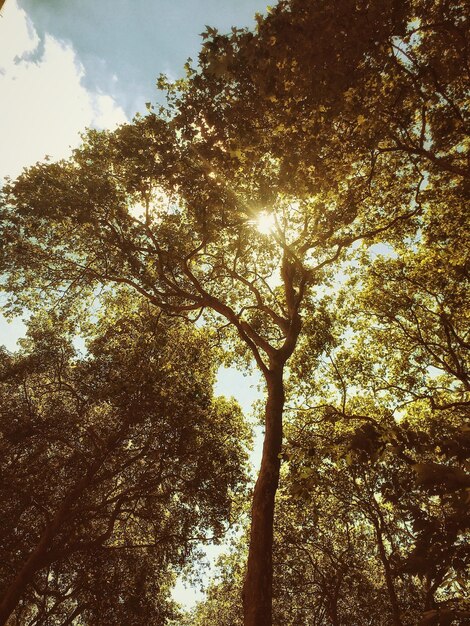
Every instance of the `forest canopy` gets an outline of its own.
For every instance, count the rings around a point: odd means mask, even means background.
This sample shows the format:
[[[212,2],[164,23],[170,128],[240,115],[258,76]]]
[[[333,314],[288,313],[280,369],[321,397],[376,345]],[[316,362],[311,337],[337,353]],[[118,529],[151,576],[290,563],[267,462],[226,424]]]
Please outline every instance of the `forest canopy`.
[[[2,537],[0,577],[6,592],[2,607],[2,623],[13,609],[14,624],[103,623],[162,624],[177,613],[169,593],[177,573],[204,541],[220,539],[232,514],[232,502],[243,489],[246,454],[243,443],[247,435],[238,406],[212,396],[214,365],[207,336],[178,322],[169,323],[128,295],[122,294],[107,304],[88,341],[86,358],[73,345],[73,327],[55,317],[41,315],[31,323],[20,351],[12,355],[3,352],[0,378],[2,453]]]
[[[158,79],[167,101],[113,131],[88,130],[70,160],[37,163],[2,190],[0,263],[11,314],[27,309],[34,313],[29,338],[18,355],[3,354],[2,395],[11,399],[2,421],[7,473],[18,463],[25,477],[25,497],[8,493],[2,623],[22,624],[137,623],[264,626],[310,624],[329,626],[464,624],[470,615],[468,596],[469,458],[469,394],[468,33],[463,3],[443,1],[282,0],[257,20],[255,32],[234,27],[228,35],[207,28],[197,63],[187,62],[184,80]],[[258,369],[265,391],[263,456],[252,493],[241,507],[247,430],[236,405],[211,398],[214,370],[222,361]],[[212,530],[219,538],[236,509],[245,528],[221,563],[219,580],[212,583],[206,600],[184,617],[168,601],[174,570],[189,555],[192,536]],[[73,333],[88,335],[87,356],[74,354]],[[130,548],[138,538],[155,548],[137,559]],[[99,599],[92,579],[110,575]],[[67,439],[57,439],[67,423]]]

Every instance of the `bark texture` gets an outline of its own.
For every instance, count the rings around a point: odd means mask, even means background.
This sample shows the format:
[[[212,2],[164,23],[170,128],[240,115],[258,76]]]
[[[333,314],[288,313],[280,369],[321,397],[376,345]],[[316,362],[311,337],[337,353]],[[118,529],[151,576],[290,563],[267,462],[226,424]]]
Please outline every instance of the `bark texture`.
[[[270,370],[266,376],[268,392],[265,414],[265,436],[260,470],[253,494],[250,542],[247,569],[243,590],[244,626],[272,626],[272,587],[273,567],[272,562],[273,528],[275,497],[279,482],[280,456],[282,441],[282,417],[284,405],[283,371],[280,369]]]
[[[5,625],[18,603],[26,588],[31,582],[35,574],[42,566],[43,558],[47,549],[46,541],[42,540],[38,546],[30,556],[8,588],[0,604],[0,626]]]
[[[93,464],[89,471],[63,501],[55,515],[46,525],[35,548],[30,554],[6,590],[0,601],[0,626],[5,625],[19,602],[26,589],[32,582],[37,572],[54,561],[55,554],[52,550],[52,544],[59,530],[62,526],[72,507],[78,500],[83,493],[90,485],[104,458]],[[63,557],[68,553],[62,549],[60,553]]]
[[[394,584],[393,575],[387,555],[384,543],[382,530],[379,522],[374,522],[375,527],[380,557],[384,568],[384,573],[392,611],[393,626],[403,626],[400,616],[400,607]]]

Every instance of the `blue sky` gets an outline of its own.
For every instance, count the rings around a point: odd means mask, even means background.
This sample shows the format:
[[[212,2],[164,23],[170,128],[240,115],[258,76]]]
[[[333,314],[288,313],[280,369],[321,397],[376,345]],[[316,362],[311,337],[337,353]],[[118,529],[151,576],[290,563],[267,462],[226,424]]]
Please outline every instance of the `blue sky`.
[[[201,41],[200,33],[209,25],[226,32],[232,26],[254,26],[254,13],[266,11],[266,0],[6,0],[0,14],[0,184],[4,176],[16,177],[24,167],[32,164],[48,155],[54,159],[65,157],[80,143],[79,133],[86,127],[111,128],[131,119],[137,111],[145,112],[145,102],[157,100],[156,79],[161,72],[175,78],[183,74],[183,66],[188,57],[196,60]],[[236,397],[247,413],[252,403],[260,395],[257,389],[259,378],[256,374],[245,377],[238,371],[223,368],[220,373],[215,392]],[[25,328],[20,319],[9,323],[0,315],[0,343],[12,351]],[[180,583],[177,598],[190,604],[200,596],[194,589],[184,590]],[[259,441],[253,459],[258,464]]]
[[[85,70],[83,83],[89,90],[100,90],[112,96],[130,117],[143,106],[144,101],[155,99],[155,80],[158,74],[165,73],[175,77],[180,74],[187,57],[196,59],[201,41],[199,35],[208,24],[226,32],[233,26],[252,26],[255,12],[265,12],[266,0],[99,0],[19,0],[19,4],[28,14],[42,42],[47,34],[72,45]]]

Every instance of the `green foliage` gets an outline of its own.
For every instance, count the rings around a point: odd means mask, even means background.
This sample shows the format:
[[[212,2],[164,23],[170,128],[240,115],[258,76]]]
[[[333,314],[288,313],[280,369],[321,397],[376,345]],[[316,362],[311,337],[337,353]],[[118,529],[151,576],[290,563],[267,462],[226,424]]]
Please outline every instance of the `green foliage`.
[[[462,3],[434,1],[281,0],[265,17],[258,16],[256,33],[234,28],[227,36],[207,27],[197,66],[186,63],[186,78],[172,83],[161,76],[159,86],[167,91],[168,105],[112,132],[87,131],[82,145],[67,162],[38,164],[5,187],[2,198],[0,263],[12,308],[26,306],[36,311],[51,303],[85,326],[83,309],[93,297],[102,302],[123,285],[140,294],[151,311],[204,322],[239,364],[254,360],[268,382],[267,427],[274,426],[279,442],[265,448],[271,495],[276,491],[280,457],[284,460],[275,531],[274,621],[278,624],[394,624],[435,623],[469,617],[463,596],[468,556],[465,546],[468,524],[469,317],[468,312],[468,73],[466,14]],[[201,338],[180,326],[164,325],[169,338],[160,356],[148,353],[147,334],[122,294],[121,310],[101,321],[87,359],[77,360],[68,344],[51,332],[42,342],[42,329],[26,354],[7,362],[19,382],[36,376],[52,425],[51,446],[59,412],[78,441],[81,425],[89,422],[105,443],[118,435],[135,389],[135,375],[152,371],[167,388],[137,394],[142,421],[170,406],[179,420],[162,433],[162,454],[174,459],[189,509],[201,495],[184,491],[198,483],[208,497],[191,510],[192,528],[214,528],[218,536],[229,511],[228,488],[240,481],[236,440],[244,434],[233,406],[214,402],[202,390],[211,372]],[[222,578],[188,620],[236,625],[240,620],[241,565],[235,557],[225,563]],[[79,383],[80,414],[72,393],[59,411],[45,382],[62,351],[70,388]],[[181,342],[206,356],[188,369],[183,354],[169,350]],[[177,526],[185,498],[167,499],[160,505]],[[5,431],[12,450],[30,436],[27,426]],[[158,463],[147,461],[134,478],[151,485]],[[255,224],[263,212],[272,218],[272,229],[263,234]],[[283,384],[289,401],[284,415],[285,445],[281,452]],[[21,396],[7,375],[12,412]],[[40,451],[29,466],[51,473]],[[120,448],[114,471],[121,471],[127,448]],[[223,438],[228,428],[233,446],[230,453]],[[49,456],[65,454],[55,442]],[[198,417],[187,425],[189,405]],[[180,563],[181,545],[170,558]]]
[[[74,613],[87,623],[163,624],[175,616],[176,606],[169,600],[174,575],[203,541],[221,537],[231,516],[231,499],[243,487],[246,431],[237,405],[212,398],[213,364],[206,335],[174,320],[163,319],[124,291],[101,315],[89,340],[86,356],[77,356],[63,323],[56,319],[44,317],[34,320],[18,354],[3,353],[1,369],[2,525],[1,585],[8,589],[18,572],[27,572],[15,616],[23,624],[34,617],[41,623],[58,624]],[[38,557],[33,568],[27,569],[35,553]]]

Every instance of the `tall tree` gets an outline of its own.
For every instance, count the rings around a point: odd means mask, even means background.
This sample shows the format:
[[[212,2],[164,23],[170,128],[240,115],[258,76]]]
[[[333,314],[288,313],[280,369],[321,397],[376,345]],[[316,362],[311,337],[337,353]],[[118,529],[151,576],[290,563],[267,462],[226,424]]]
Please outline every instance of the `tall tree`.
[[[2,269],[9,274],[8,288],[16,295],[37,290],[38,280],[45,295],[60,291],[64,300],[97,283],[125,283],[166,312],[195,319],[201,312],[213,311],[213,322],[240,354],[254,359],[266,382],[265,435],[261,465],[253,496],[250,546],[243,595],[246,626],[271,626],[273,518],[283,434],[284,372],[301,333],[302,307],[319,308],[317,287],[325,278],[327,271],[355,241],[393,230],[397,238],[414,232],[424,202],[423,189],[449,188],[457,202],[462,202],[466,155],[463,142],[465,126],[464,73],[455,70],[459,62],[466,62],[464,11],[446,3],[375,1],[371,3],[282,0],[266,18],[259,18],[257,33],[236,30],[225,36],[208,29],[196,69],[187,66],[188,79],[172,85],[159,81],[169,92],[169,107],[110,133],[89,132],[70,162],[36,165],[5,190]]]
[[[352,277],[335,298],[336,304],[305,316],[304,333],[291,363],[288,394],[289,420],[283,454],[285,461],[275,538],[274,557],[275,566],[273,623],[281,625],[308,623],[320,625],[409,624],[467,623],[470,608],[465,593],[468,582],[468,532],[470,525],[468,502],[470,441],[468,434],[468,283],[465,279],[468,261],[467,233],[458,227],[464,217],[456,211],[444,222],[439,218],[444,204],[431,202],[420,217],[420,236],[413,242],[389,241],[387,246],[367,248],[344,271]],[[227,624],[240,624],[234,595],[238,585],[238,562],[227,562],[222,576],[194,617],[201,622],[220,609]]]
[[[206,336],[176,321],[169,324],[123,293],[95,330],[86,358],[77,356],[63,324],[51,318],[33,321],[19,354],[2,354],[0,394],[2,529],[0,576],[3,590],[0,602],[0,624],[8,623],[10,614],[21,624],[66,624],[78,619],[87,623],[166,624],[176,611],[169,597],[174,574],[200,543],[220,536],[231,515],[231,499],[243,487],[244,443],[246,433],[238,406],[211,398],[214,368]]]

